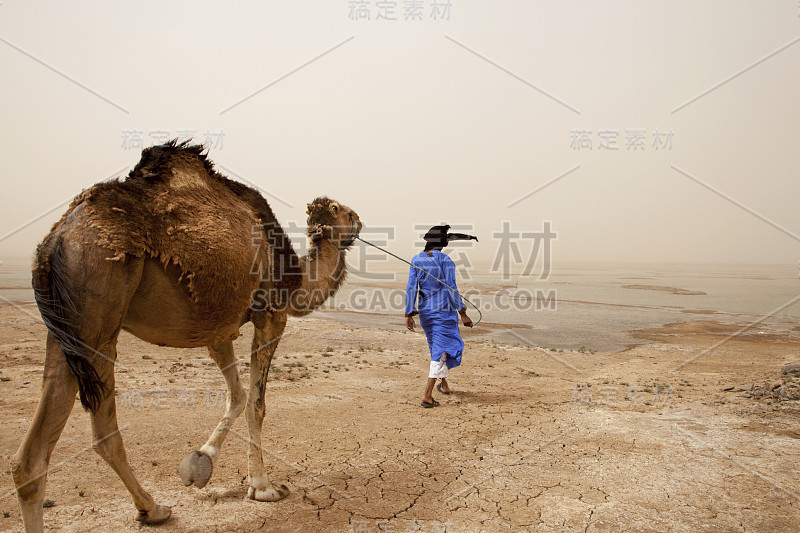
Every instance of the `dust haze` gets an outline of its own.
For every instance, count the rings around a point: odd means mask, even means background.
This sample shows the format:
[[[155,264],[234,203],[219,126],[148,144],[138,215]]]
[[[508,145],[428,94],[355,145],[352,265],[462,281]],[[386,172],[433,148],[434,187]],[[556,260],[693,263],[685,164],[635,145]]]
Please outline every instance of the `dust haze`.
[[[553,247],[554,261],[798,264],[800,252],[795,155],[799,139],[800,25],[797,2],[570,2],[455,2],[434,17],[430,3],[407,19],[403,2],[397,2],[393,20],[369,1],[369,19],[345,1],[180,5],[35,2],[4,2],[0,7],[0,60],[4,70],[2,149],[3,194],[0,215],[0,259],[28,261],[34,248],[74,195],[97,181],[125,174],[138,161],[141,149],[163,138],[191,136],[208,147],[222,174],[261,187],[282,224],[303,224],[305,203],[324,193],[340,199],[361,213],[367,228],[393,228],[384,242],[401,255],[413,254],[423,227],[445,222],[472,230],[481,240],[468,253],[475,264],[489,264],[497,255],[504,220],[514,232],[539,231],[547,220],[559,236]]]

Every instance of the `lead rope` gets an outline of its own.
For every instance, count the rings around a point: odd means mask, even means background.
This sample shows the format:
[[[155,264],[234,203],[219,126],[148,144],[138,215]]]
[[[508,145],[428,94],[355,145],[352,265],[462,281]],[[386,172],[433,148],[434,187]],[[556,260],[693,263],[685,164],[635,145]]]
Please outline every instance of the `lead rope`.
[[[479,323],[482,319],[482,314],[479,308],[459,292],[440,279],[434,276],[423,269],[396,255],[381,247],[363,239],[359,236],[355,235],[353,238],[357,239],[369,245],[374,247],[391,256],[415,268],[429,276],[440,283],[472,306],[479,314],[478,320],[473,323],[473,327]]]

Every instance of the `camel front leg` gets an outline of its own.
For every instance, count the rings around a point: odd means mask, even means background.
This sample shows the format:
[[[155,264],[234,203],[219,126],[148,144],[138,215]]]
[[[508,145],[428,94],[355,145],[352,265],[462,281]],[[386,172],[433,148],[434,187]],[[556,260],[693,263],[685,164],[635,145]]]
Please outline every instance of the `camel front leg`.
[[[249,447],[248,466],[250,486],[248,492],[248,498],[260,501],[277,501],[286,497],[289,493],[289,489],[284,485],[277,487],[273,486],[264,471],[261,442],[261,433],[263,421],[265,414],[265,390],[271,361],[286,324],[287,316],[284,312],[269,315],[266,326],[262,329],[255,329],[251,354],[250,379],[250,388],[246,411],[249,433]]]
[[[232,342],[229,340],[213,346],[209,346],[209,351],[212,358],[221,370],[226,381],[227,389],[226,413],[215,429],[206,443],[199,451],[190,452],[182,461],[179,467],[179,473],[183,482],[187,486],[193,484],[198,488],[203,488],[211,477],[213,466],[223,442],[236,418],[242,413],[246,404],[246,394],[241,384]]]

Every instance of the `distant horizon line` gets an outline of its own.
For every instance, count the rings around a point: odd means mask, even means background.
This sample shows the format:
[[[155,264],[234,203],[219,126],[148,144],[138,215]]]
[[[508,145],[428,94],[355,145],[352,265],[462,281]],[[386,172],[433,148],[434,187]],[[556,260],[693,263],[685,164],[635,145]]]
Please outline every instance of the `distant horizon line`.
[[[726,266],[749,267],[800,267],[800,261],[783,263],[779,262],[742,262],[720,261],[668,261],[620,260],[599,260],[570,259],[552,261],[551,271],[559,266],[569,265],[642,266],[652,267],[657,266]],[[0,266],[30,267],[35,257],[31,256],[14,256],[0,257]],[[472,262],[468,269],[482,269],[489,270],[493,261],[485,261],[480,260]],[[408,268],[398,261],[396,267],[387,265],[374,265],[373,268],[379,270],[392,270]],[[511,275],[520,275],[524,266],[519,266],[519,272],[512,270]],[[542,269],[537,269],[528,276],[537,276]],[[463,264],[458,266],[463,269]]]

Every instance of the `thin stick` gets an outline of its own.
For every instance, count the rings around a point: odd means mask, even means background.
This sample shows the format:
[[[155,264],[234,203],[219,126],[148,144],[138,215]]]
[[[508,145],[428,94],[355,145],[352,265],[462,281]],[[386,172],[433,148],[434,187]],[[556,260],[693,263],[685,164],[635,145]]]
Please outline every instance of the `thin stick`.
[[[478,311],[479,315],[479,319],[473,324],[473,326],[477,325],[482,319],[482,314],[479,308],[459,292],[440,279],[434,276],[425,270],[398,256],[370,242],[365,240],[358,236],[355,236],[355,238],[386,253],[407,264],[419,270],[437,281],[456,294]]]

